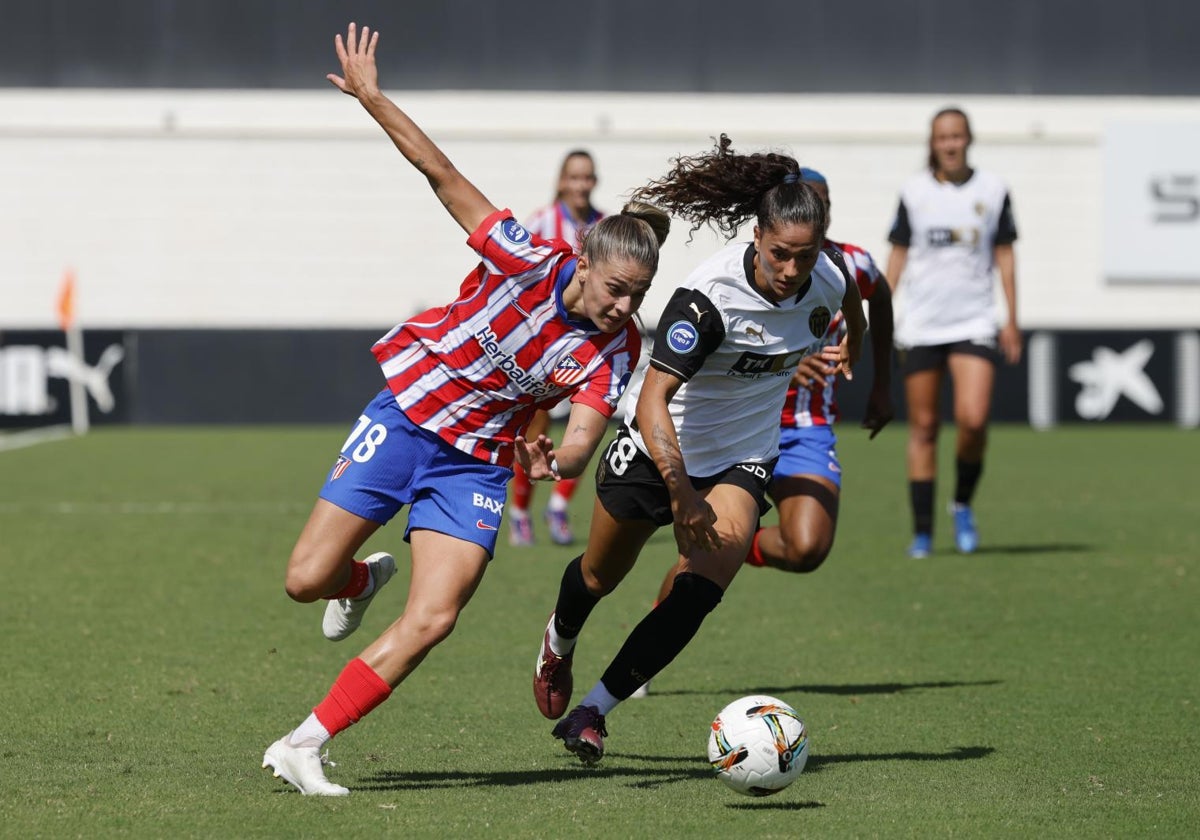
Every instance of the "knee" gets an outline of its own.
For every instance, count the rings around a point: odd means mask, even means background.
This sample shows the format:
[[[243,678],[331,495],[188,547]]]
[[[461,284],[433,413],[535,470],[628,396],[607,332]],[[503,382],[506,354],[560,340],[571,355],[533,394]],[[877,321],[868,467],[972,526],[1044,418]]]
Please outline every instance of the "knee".
[[[285,577],[285,591],[290,598],[301,603],[313,602],[331,593],[331,576],[327,567],[314,556],[303,552],[297,547],[290,557]]]
[[[921,445],[934,445],[937,439],[938,431],[938,422],[935,416],[919,413],[911,416],[909,420],[910,430],[910,440],[914,443]]]
[[[589,594],[597,598],[603,598],[615,590],[621,581],[623,576],[606,575],[602,569],[581,569],[580,570],[584,585]]]
[[[433,609],[418,611],[406,610],[402,620],[408,631],[422,650],[429,650],[450,636],[457,623],[458,611],[451,608]]]
[[[806,546],[795,546],[785,542],[785,570],[794,573],[809,573],[814,571],[822,565],[829,553],[830,547],[810,545]]]
[[[966,440],[977,443],[985,440],[987,432],[987,423],[986,418],[968,416],[956,419],[956,424],[959,434]]]
[[[668,597],[674,601],[676,605],[684,605],[701,619],[717,607],[722,599],[724,591],[718,584],[698,574],[690,572],[682,572],[676,576],[671,592]]]

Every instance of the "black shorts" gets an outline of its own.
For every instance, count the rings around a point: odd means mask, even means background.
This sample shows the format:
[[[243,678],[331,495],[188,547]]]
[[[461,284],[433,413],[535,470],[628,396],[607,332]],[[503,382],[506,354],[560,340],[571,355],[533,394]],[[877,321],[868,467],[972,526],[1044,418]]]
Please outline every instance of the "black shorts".
[[[996,337],[982,340],[965,340],[937,345],[921,345],[897,350],[901,373],[905,376],[916,373],[931,370],[946,370],[948,357],[953,354],[970,355],[985,359],[995,365],[1000,360]]]
[[[669,492],[654,462],[636,446],[627,427],[622,426],[617,436],[604,452],[596,471],[596,495],[608,513],[617,519],[648,520],[660,527],[673,523]],[[767,463],[738,463],[715,475],[701,478],[688,476],[693,486],[699,491],[720,484],[730,484],[747,490],[758,503],[760,517],[772,507],[765,497],[771,480],[775,460]]]

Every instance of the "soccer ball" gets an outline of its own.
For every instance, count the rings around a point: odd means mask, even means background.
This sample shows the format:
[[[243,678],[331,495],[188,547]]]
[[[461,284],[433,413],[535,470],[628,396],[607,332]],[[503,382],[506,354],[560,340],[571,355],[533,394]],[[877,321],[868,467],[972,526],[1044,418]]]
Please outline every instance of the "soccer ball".
[[[805,724],[793,708],[779,699],[764,695],[751,695],[736,700],[720,711],[711,725],[708,744],[708,758],[718,777],[735,792],[751,796],[766,796],[779,792],[792,783],[804,769],[808,756],[808,734]]]

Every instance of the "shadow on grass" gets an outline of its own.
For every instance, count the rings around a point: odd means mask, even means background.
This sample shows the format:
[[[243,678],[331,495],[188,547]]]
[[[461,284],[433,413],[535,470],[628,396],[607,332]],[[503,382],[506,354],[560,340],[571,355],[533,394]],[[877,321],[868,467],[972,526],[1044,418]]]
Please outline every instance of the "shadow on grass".
[[[811,801],[790,802],[785,800],[778,800],[773,798],[766,800],[760,799],[742,802],[729,803],[724,806],[729,809],[754,811],[771,810],[781,810],[785,811],[813,809],[826,807],[823,802]]]
[[[931,682],[828,685],[800,684],[784,686],[756,686],[747,688],[700,690],[693,689],[661,690],[652,689],[649,698],[671,696],[694,695],[725,696],[759,694],[782,696],[795,693],[808,693],[853,696],[880,694],[899,694],[910,691],[925,689],[943,689],[1000,685],[1000,680],[983,680],[979,681],[937,681]]]
[[[668,784],[713,778],[713,771],[703,759],[693,756],[655,756],[609,753],[602,766],[586,767],[576,764],[550,769],[471,772],[459,770],[410,772],[384,771],[362,777],[352,789],[367,791],[391,791],[483,787],[511,787],[542,784],[560,784],[574,781],[592,783],[598,779],[613,779],[635,789],[654,789]],[[884,761],[957,761],[982,759],[994,752],[994,747],[955,747],[949,752],[855,753],[809,756],[806,772],[819,772],[830,765],[853,762]],[[789,802],[757,807],[805,808],[824,807],[820,802],[797,803]],[[636,766],[630,762],[659,766]],[[748,803],[730,807],[751,807]]]
[[[1029,544],[996,544],[981,546],[976,550],[975,554],[1003,554],[1028,555],[1066,553],[1092,553],[1097,549],[1094,545],[1081,543],[1033,543]]]

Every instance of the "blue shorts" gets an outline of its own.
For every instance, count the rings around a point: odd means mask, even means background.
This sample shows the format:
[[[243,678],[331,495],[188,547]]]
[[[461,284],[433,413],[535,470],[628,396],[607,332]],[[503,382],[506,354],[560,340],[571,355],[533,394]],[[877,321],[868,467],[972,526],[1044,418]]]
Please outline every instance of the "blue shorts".
[[[810,427],[781,429],[780,455],[774,471],[774,478],[801,476],[818,476],[831,480],[840,490],[841,484],[841,469],[836,450],[836,434],[830,425],[815,425]]]
[[[413,530],[424,529],[440,532],[481,546],[493,556],[512,469],[486,463],[456,449],[435,434],[413,424],[400,409],[390,391],[385,389],[368,405],[353,428],[318,496],[356,515],[383,524],[389,522],[406,504],[410,506],[405,540]]]

